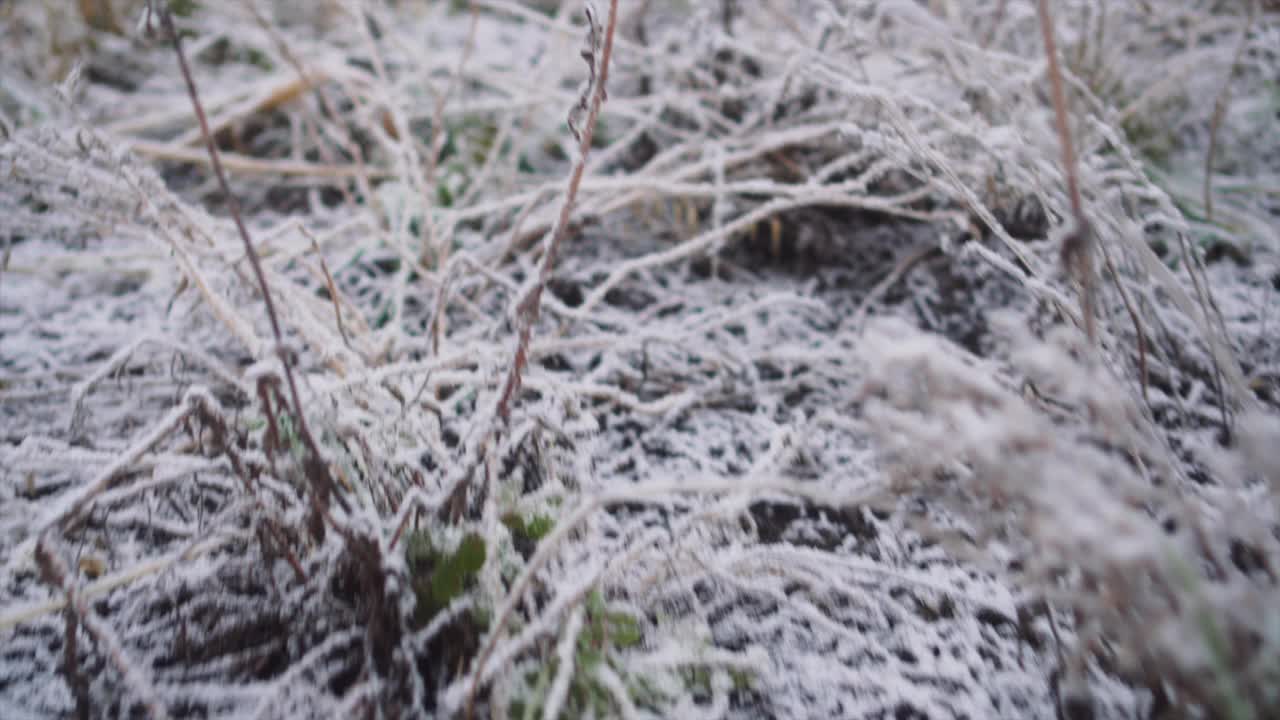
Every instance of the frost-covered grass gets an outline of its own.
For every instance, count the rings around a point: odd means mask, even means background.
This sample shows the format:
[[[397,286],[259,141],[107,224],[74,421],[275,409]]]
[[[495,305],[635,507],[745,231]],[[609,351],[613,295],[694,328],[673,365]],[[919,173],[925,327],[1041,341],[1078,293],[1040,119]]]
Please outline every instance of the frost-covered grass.
[[[175,23],[286,340],[277,344],[255,271],[214,175],[172,46],[145,33],[141,0],[0,4],[0,717],[98,716],[313,717],[341,716],[668,717],[1268,718],[1280,714],[1280,345],[1277,341],[1280,13],[1274,2],[1050,2],[1095,273],[1069,276],[1059,251],[1075,229],[1035,3],[1018,0],[644,0],[621,2],[605,102],[585,156],[578,145],[595,89],[582,53],[586,26],[579,2],[174,1]],[[1096,286],[1094,341],[1086,333],[1080,283]],[[536,313],[528,312],[543,269],[550,273]],[[552,263],[545,254],[554,228],[565,231]],[[566,186],[581,161],[582,178],[570,205]]]

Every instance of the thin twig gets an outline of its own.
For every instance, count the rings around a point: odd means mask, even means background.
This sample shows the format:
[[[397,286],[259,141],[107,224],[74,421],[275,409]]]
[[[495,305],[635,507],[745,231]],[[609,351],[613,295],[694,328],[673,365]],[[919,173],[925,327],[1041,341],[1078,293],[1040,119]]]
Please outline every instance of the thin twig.
[[[300,81],[313,88],[323,110],[336,119],[339,115],[324,86],[318,79],[312,79],[313,73],[308,71],[301,60],[292,50],[286,40],[269,20],[263,15],[256,2],[249,2],[249,9],[261,28],[271,38],[282,57],[292,66]],[[343,148],[356,162],[353,168],[356,173],[355,181],[365,198],[372,194],[369,176],[361,150],[352,140],[349,132],[334,123],[331,127]],[[311,129],[315,136],[314,143],[327,165],[337,167],[338,163],[331,147],[320,140],[319,134],[323,124],[319,114],[302,102],[303,111],[311,120]],[[341,184],[339,188],[350,207],[359,204],[347,184]]]
[[[354,351],[352,344],[345,328],[340,305],[338,291],[323,254],[314,235],[308,231],[304,227],[300,227],[301,232],[311,240],[312,248],[319,260],[320,266],[326,282],[326,286],[334,309],[336,324],[345,345]]]
[[[1218,328],[1213,327],[1213,314],[1216,310],[1216,305],[1213,301],[1208,279],[1204,274],[1204,267],[1199,262],[1199,255],[1192,249],[1184,236],[1180,240],[1183,260],[1198,300],[1204,313],[1205,323],[1210,333],[1216,330],[1224,330],[1220,323]],[[1213,376],[1214,391],[1218,394],[1220,418],[1222,422],[1224,437],[1230,439],[1231,431],[1225,380],[1223,374],[1223,365],[1215,355],[1213,359]]]
[[[72,519],[91,506],[94,500],[106,490],[144,455],[181,426],[197,406],[206,390],[194,388],[187,391],[182,403],[172,409],[158,422],[141,435],[139,439],[102,470],[86,485],[77,492],[62,496],[47,509],[40,525],[41,531],[57,526],[66,529]]]
[[[920,262],[930,255],[941,250],[936,245],[926,244],[914,250],[901,259],[891,270],[866,296],[860,303],[853,317],[853,327],[860,332],[864,320],[872,305],[913,268]]]
[[[1007,0],[999,0],[998,4],[986,33],[980,43],[980,47],[984,49],[988,48],[993,41],[998,28],[1003,21],[1007,4]]]
[[[455,71],[451,76],[447,86],[436,98],[432,115],[430,145],[427,150],[426,181],[429,187],[435,187],[441,153],[445,142],[444,133],[444,113],[447,102],[461,83],[466,65],[474,49],[479,19],[479,12],[473,1],[469,9],[471,17],[465,43]],[[441,239],[435,237],[435,228],[433,223],[427,222],[424,228],[425,235],[419,255],[419,264],[440,268],[447,262],[452,243],[447,238]],[[432,262],[428,263],[427,251],[432,250]],[[495,146],[495,153],[499,146]]]
[[[471,17],[465,43],[455,71],[450,77],[448,85],[437,97],[433,108],[430,145],[427,157],[427,183],[435,185],[443,133],[444,111],[449,97],[454,93],[462,78],[466,64],[474,49],[479,17],[479,12],[474,2],[470,2],[469,10]]]
[[[144,665],[133,660],[127,655],[119,638],[88,603],[83,593],[77,591],[70,569],[55,549],[49,547],[52,529],[46,529],[36,543],[35,556],[41,575],[45,582],[66,595],[68,612],[73,613],[78,621],[93,638],[97,647],[121,675],[126,686],[141,701],[150,717],[159,719],[170,717],[161,703],[151,679],[141,669]]]
[[[1149,377],[1146,334],[1135,306],[1131,301],[1118,271],[1105,245],[1099,244],[1100,249],[1103,255],[1104,265],[1111,277],[1134,327],[1137,340],[1141,388],[1144,402],[1150,408],[1149,387]]]

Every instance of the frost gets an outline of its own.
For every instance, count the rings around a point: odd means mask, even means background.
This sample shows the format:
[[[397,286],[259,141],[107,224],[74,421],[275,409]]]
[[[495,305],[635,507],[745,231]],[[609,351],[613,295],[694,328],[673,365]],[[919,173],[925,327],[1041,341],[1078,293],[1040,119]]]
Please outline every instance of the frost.
[[[504,414],[503,385],[561,208],[611,3],[596,2],[590,26],[578,3],[477,0],[474,15],[450,3],[330,2],[173,3],[203,104],[285,330],[281,347],[208,160],[171,48],[129,34],[141,2],[9,4],[0,18],[0,586],[0,716],[314,717],[318,716],[1056,718],[1078,700],[1101,718],[1153,717],[1169,706],[1214,716],[1269,718],[1277,710],[1278,404],[1276,186],[1280,147],[1264,121],[1274,114],[1278,17],[1268,2],[1251,15],[1227,2],[1055,3],[1084,207],[1099,244],[1098,343],[1090,344],[1058,250],[1072,229],[1033,3],[828,0],[621,3],[606,99],[559,257],[544,287],[519,392]],[[1211,213],[1202,194],[1215,97],[1230,85],[1210,168]],[[294,369],[302,412],[289,399],[283,361]]]

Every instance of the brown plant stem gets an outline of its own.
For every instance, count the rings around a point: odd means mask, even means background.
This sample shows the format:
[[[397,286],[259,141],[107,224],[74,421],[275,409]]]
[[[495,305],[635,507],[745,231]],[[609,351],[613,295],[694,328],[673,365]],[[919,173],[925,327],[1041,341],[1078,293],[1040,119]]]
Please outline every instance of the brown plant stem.
[[[617,0],[610,0],[610,6],[600,58],[600,67],[590,90],[591,94],[585,123],[579,134],[579,152],[569,179],[568,187],[556,224],[548,237],[537,282],[517,306],[518,341],[497,407],[497,414],[505,425],[509,421],[511,404],[520,388],[533,328],[540,314],[541,296],[552,274],[561,245],[569,227],[573,208],[585,169],[599,113],[607,96],[606,90],[609,66],[617,20]],[[597,73],[592,65],[593,76]]]
[[[610,0],[602,48],[599,53],[599,69],[595,64],[595,18],[588,13],[592,46],[582,54],[591,68],[590,96],[585,123],[580,131],[574,125],[571,112],[570,127],[579,140],[579,152],[570,177],[567,192],[556,223],[547,241],[537,282],[517,307],[517,321],[519,325],[519,337],[503,390],[498,402],[497,413],[504,426],[509,422],[511,403],[519,389],[523,370],[527,363],[528,349],[533,327],[539,315],[541,295],[551,276],[558,251],[569,226],[573,206],[585,169],[599,113],[607,96],[607,79],[618,15],[618,0]],[[507,617],[505,613],[493,628],[485,645],[473,666],[476,670],[467,696],[465,715],[469,720],[475,717],[475,705],[481,682],[481,673],[496,645],[498,636],[503,630]]]
[[[1077,174],[1077,159],[1069,127],[1065,93],[1059,64],[1052,18],[1047,0],[1038,0],[1037,8],[1048,64],[1048,70],[1057,131],[1060,139],[1063,171],[1066,177],[1068,194],[1075,226],[1063,240],[1061,255],[1065,270],[1074,274],[1081,287],[1081,310],[1086,334],[1091,344],[1096,343],[1095,297],[1095,275],[1092,256],[1093,244],[1092,229],[1084,213]]]
[[[313,482],[317,500],[323,509],[332,495],[346,511],[350,509],[345,499],[339,494],[307,423],[292,369],[291,359],[285,348],[282,330],[262,265],[243,219],[238,200],[229,187],[216,144],[210,132],[207,117],[199,98],[198,91],[168,6],[162,3],[158,8],[149,4],[149,14],[158,17],[161,27],[174,49],[185,84],[197,118],[213,170],[245,249],[246,254],[261,290],[276,345],[276,353],[282,365],[298,426],[298,432],[307,449],[306,475]]]

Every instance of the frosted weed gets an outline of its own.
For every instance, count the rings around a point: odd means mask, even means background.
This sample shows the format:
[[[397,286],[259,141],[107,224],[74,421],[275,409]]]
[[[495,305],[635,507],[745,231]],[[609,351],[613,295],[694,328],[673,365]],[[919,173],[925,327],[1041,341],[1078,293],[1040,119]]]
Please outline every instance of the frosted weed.
[[[1051,3],[973,2],[830,0],[579,2],[170,2],[10,3],[0,10],[0,237],[0,715],[303,717],[351,714],[524,717],[1270,717],[1278,707],[1276,402],[1280,347],[1270,330],[1279,268],[1275,238],[1277,10],[1273,3]],[[179,71],[168,20],[190,71]]]

